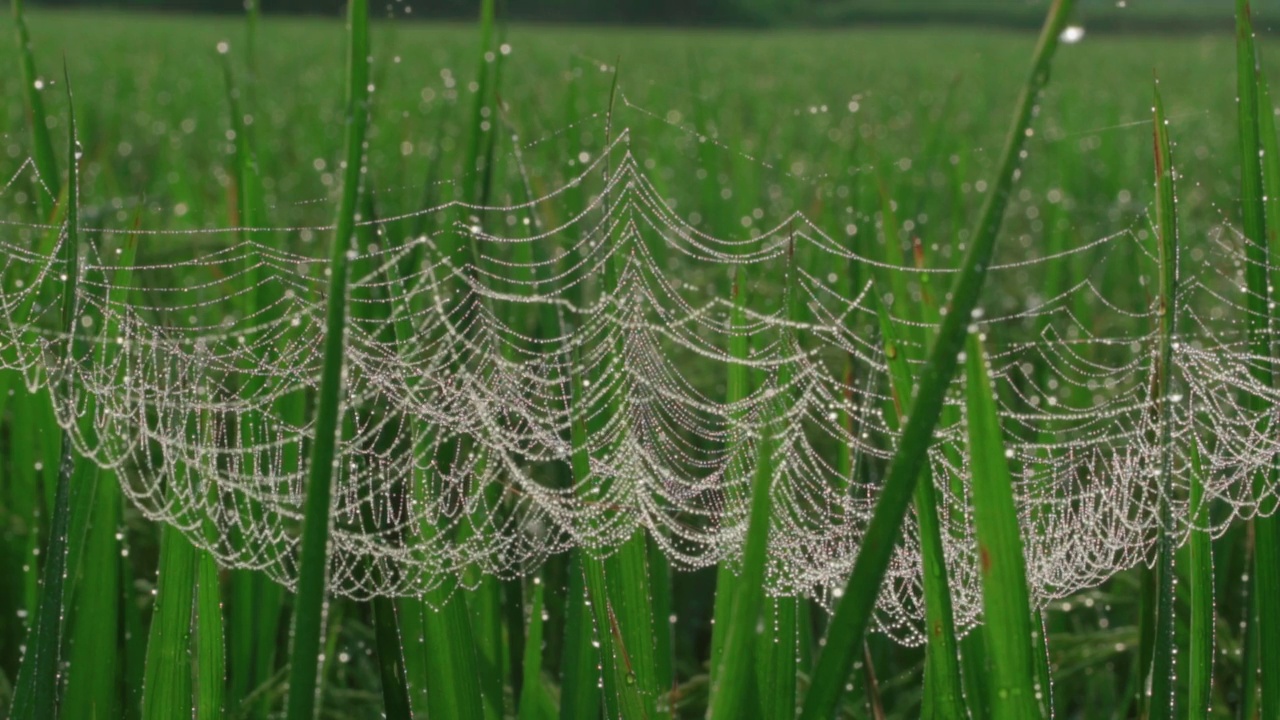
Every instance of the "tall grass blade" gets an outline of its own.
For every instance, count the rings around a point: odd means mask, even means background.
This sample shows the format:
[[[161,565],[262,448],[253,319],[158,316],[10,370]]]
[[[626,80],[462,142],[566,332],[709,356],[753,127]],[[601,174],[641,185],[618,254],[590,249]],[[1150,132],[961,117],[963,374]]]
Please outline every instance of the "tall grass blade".
[[[379,597],[372,601],[377,649],[385,717],[389,720],[407,720],[412,717],[408,684],[402,650],[404,643],[399,632],[396,617],[395,601],[391,598]]]
[[[927,634],[923,718],[963,718],[969,716],[964,704],[959,661],[959,649],[955,628],[934,485],[930,469],[926,465],[916,487],[913,500],[917,511],[921,543]],[[873,290],[886,361],[889,366],[891,407],[885,413],[890,429],[898,429],[904,411],[905,403],[912,393],[912,381],[905,350],[876,286]]]
[[[598,645],[594,644],[590,611],[586,603],[585,572],[583,568],[582,551],[575,550],[570,553],[566,593],[565,639],[561,670],[560,720],[589,720],[599,717],[601,708],[600,675],[598,669],[600,662]]]
[[[1207,527],[1209,517],[1200,455],[1196,443],[1191,443],[1192,471],[1189,500],[1193,526],[1190,532],[1190,571],[1188,579],[1190,594],[1190,638],[1187,661],[1188,688],[1187,717],[1207,717],[1211,706],[1214,652],[1214,571],[1212,541],[1208,531],[1200,528]]]
[[[74,671],[68,674],[62,705],[66,717],[115,717],[119,715],[119,668],[116,663],[102,661],[115,655],[119,636],[119,609],[121,594],[119,544],[114,535],[121,522],[122,498],[114,476],[90,466],[99,477],[91,482],[96,487],[80,577],[71,596],[75,599],[72,608],[68,660]],[[68,562],[68,573],[76,573],[75,568]]]
[[[750,370],[746,363],[749,358],[750,346],[750,336],[742,330],[746,322],[745,310],[747,303],[746,275],[740,266],[735,275],[732,286],[732,308],[731,325],[735,332],[731,335],[727,351],[734,361],[728,364],[725,403],[732,407],[745,399],[750,391]],[[732,607],[737,593],[738,575],[728,562],[718,564],[717,569],[709,668],[713,684],[720,671],[725,641],[732,622]],[[730,467],[739,472],[745,472],[746,458],[740,450],[746,448],[742,428],[736,428],[734,438],[739,450]],[[727,501],[732,506],[737,506],[743,499],[735,497]],[[738,423],[742,421],[741,412],[733,418]]]
[[[15,26],[22,86],[28,122],[32,137],[32,157],[43,187],[37,189],[36,194],[42,221],[47,221],[53,216],[55,201],[60,195],[60,178],[54,153],[52,137],[49,131],[41,91],[43,85],[37,74],[24,12],[24,0],[11,0],[11,7]]]
[[[1158,414],[1158,445],[1161,449],[1158,556],[1158,581],[1154,654],[1151,670],[1151,693],[1149,701],[1149,717],[1159,720],[1173,719],[1176,705],[1174,678],[1176,673],[1175,628],[1175,545],[1172,509],[1172,377],[1173,347],[1177,314],[1177,231],[1173,168],[1167,122],[1157,80],[1154,89],[1154,140],[1156,203],[1156,229],[1159,265],[1159,292],[1157,312],[1159,324],[1159,352],[1155,369],[1154,397]]]
[[[937,505],[937,492],[927,465],[913,496],[920,537],[927,635],[922,716],[947,718],[967,716],[964,704],[952,605]],[[912,355],[913,350],[923,356],[930,340],[924,324],[937,324],[941,317],[926,283],[929,274],[920,274],[922,303],[912,304],[907,272],[882,271],[876,273],[874,298],[890,379],[890,406],[884,410],[890,428],[898,430],[913,390],[909,361],[925,359]],[[902,268],[908,265],[893,203],[882,179],[879,187],[885,246],[884,261],[890,266]],[[903,309],[908,342],[903,342],[893,322],[885,296],[879,292],[882,287],[891,291],[893,304]],[[923,249],[916,245],[914,263],[924,269]],[[944,422],[959,419],[949,417],[945,407],[942,415]]]
[[[758,458],[751,485],[750,508],[745,546],[743,550],[742,573],[738,580],[728,629],[725,638],[718,678],[713,682],[707,717],[717,719],[745,717],[752,709],[748,704],[753,683],[753,651],[757,636],[757,622],[764,600],[763,590],[767,557],[767,544],[772,508],[773,454],[776,442],[772,436],[773,428],[767,424],[758,440]]]
[[[203,550],[196,550],[196,567],[192,649],[195,663],[193,696],[196,720],[217,720],[223,717],[226,692],[226,683],[224,627],[218,565],[212,554]]]
[[[77,670],[68,676],[63,711],[67,717],[115,717],[120,715],[121,668],[117,662],[105,663],[101,660],[116,654],[121,633],[120,620],[123,591],[121,580],[128,568],[116,532],[122,521],[122,495],[113,472],[100,470],[94,495],[91,523],[82,562],[82,576],[73,595],[76,599],[69,655],[70,666]],[[119,250],[117,268],[112,278],[109,301],[117,305],[126,302],[138,245],[138,234],[128,234]],[[118,322],[112,321],[105,327],[102,339],[116,337],[120,333]],[[105,363],[110,345],[103,343],[100,352],[101,360]]]
[[[987,684],[992,717],[996,719],[1022,720],[1043,716],[1036,694],[1032,642],[1031,610],[1020,527],[993,388],[979,336],[975,333],[969,337],[966,366],[966,406],[975,526],[982,579],[983,610],[986,622],[981,626],[992,671]]]
[[[87,516],[81,505],[92,500],[92,494],[81,492],[85,483],[80,482],[69,432],[61,432],[61,450],[50,531],[44,556],[36,618],[28,629],[26,652],[19,670],[10,717],[16,719],[55,717],[58,713],[57,696],[66,605],[65,584],[69,554],[74,554],[70,545],[83,543],[83,535],[74,536],[71,531],[73,514]],[[61,301],[61,326],[67,337],[68,360],[75,363],[82,358],[84,340],[77,341],[74,331],[77,314],[77,288],[79,281],[79,200],[78,165],[80,154],[69,79],[63,72],[67,88],[69,126],[68,139],[68,169],[65,216],[65,232],[62,238],[61,261],[66,278]],[[60,377],[61,391],[67,392],[69,379]]]
[[[522,683],[518,706],[518,720],[538,720],[541,716],[541,696],[544,692],[541,680],[542,668],[543,612],[544,606],[545,586],[540,577],[534,576],[527,634],[522,661]]]
[[[1237,88],[1241,151],[1241,194],[1243,229],[1246,245],[1246,282],[1248,290],[1249,334],[1251,351],[1259,358],[1271,357],[1270,336],[1274,310],[1269,306],[1273,289],[1268,287],[1270,262],[1266,234],[1262,157],[1265,147],[1260,136],[1259,88],[1261,79],[1248,0],[1237,0]],[[1280,607],[1280,516],[1265,514],[1275,508],[1272,500],[1261,508],[1262,512],[1254,521],[1255,537],[1254,593],[1259,608]],[[1274,613],[1260,612],[1256,616],[1263,679],[1261,711],[1262,717],[1280,717],[1280,621]],[[1255,363],[1251,367],[1260,382],[1271,385],[1275,368]],[[1250,394],[1251,408],[1256,411],[1266,410],[1266,400],[1255,394]],[[1274,462],[1269,477],[1258,477],[1257,482],[1259,493],[1268,480],[1276,477]]]
[[[367,0],[350,0],[348,18],[349,37],[345,113],[344,168],[341,195],[330,256],[324,354],[314,425],[315,436],[308,475],[291,643],[287,719],[292,720],[312,720],[316,715],[321,667],[320,656],[328,599],[326,591],[331,498],[342,395],[345,337],[348,253],[354,229],[363,157],[363,143],[367,120],[369,43]]]
[[[951,289],[950,302],[923,373],[896,452],[842,598],[829,625],[826,644],[819,656],[802,715],[807,720],[832,717],[842,694],[876,600],[904,516],[911,499],[935,425],[941,413],[944,395],[955,373],[971,312],[976,306],[1010,194],[1010,190],[1040,90],[1047,80],[1050,61],[1072,5],[1071,0],[1054,0],[1033,56],[1031,71],[1019,97],[1013,123],[1004,145],[994,183],[984,202],[963,263]]]
[[[165,523],[161,532],[160,558],[156,588],[156,603],[151,622],[144,675],[142,715],[144,720],[161,720],[175,715],[192,716],[192,674],[190,660],[192,637],[190,632],[196,574],[196,550],[177,528]]]

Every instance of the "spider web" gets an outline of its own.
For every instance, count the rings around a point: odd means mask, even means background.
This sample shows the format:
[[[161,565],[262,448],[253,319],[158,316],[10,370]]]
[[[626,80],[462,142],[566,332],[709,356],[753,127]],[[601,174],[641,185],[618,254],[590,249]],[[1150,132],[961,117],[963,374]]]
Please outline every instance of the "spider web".
[[[509,204],[444,203],[403,216],[362,220],[351,252],[344,390],[332,513],[330,591],[355,598],[413,595],[487,574],[507,578],[534,572],[549,556],[576,548],[603,556],[643,528],[679,569],[738,562],[745,536],[751,478],[763,452],[774,470],[767,590],[830,602],[852,567],[898,439],[877,310],[882,301],[898,316],[940,299],[954,268],[885,262],[870,233],[829,233],[797,212],[739,234],[712,233],[676,211],[627,127],[618,127],[598,154],[581,153],[577,176],[535,196],[518,151]],[[176,527],[225,566],[257,569],[290,588],[296,580],[314,395],[322,368],[328,263],[308,238],[333,232],[331,227],[174,231],[85,228],[73,338],[59,331],[65,228],[11,222],[0,244],[0,367],[21,373],[29,390],[46,385],[81,457],[114,471],[131,502],[147,517]],[[1104,281],[1157,263],[1147,227],[1133,227],[1046,257],[1009,259],[990,269],[988,299],[1062,270],[1073,280],[1054,296],[1008,295],[974,317],[974,329],[985,332],[1035,601],[1043,606],[1153,557],[1162,501],[1171,504],[1178,541],[1197,525],[1187,497],[1196,460],[1213,510],[1200,528],[1215,533],[1274,504],[1275,484],[1255,482],[1276,455],[1277,392],[1266,382],[1272,363],[1248,349],[1245,239],[1225,223],[1204,236],[1181,239],[1197,260],[1181,267],[1172,373],[1172,481],[1162,482],[1161,418],[1151,382],[1159,347],[1157,299]],[[961,377],[955,381],[929,454],[957,623],[964,629],[980,621],[981,601]],[[880,596],[877,629],[906,643],[924,642],[921,561],[916,522],[907,522]],[[727,400],[726,380],[735,369],[750,379],[744,397]],[[894,319],[906,338],[929,338],[931,324]],[[912,364],[927,354],[917,339],[902,344]],[[910,297],[885,292],[885,279],[902,279]],[[598,115],[583,122],[609,138],[608,119]],[[125,266],[117,259],[135,241],[140,258]]]

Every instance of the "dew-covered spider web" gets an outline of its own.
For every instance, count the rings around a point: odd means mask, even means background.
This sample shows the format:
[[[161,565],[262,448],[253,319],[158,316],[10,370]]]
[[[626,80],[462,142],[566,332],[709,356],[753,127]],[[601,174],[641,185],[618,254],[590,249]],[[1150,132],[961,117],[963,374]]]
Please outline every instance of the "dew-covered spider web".
[[[797,212],[756,221],[751,230],[713,232],[675,209],[625,121],[602,115],[585,120],[606,143],[581,155],[572,180],[536,190],[517,154],[504,200],[475,206],[450,201],[396,217],[363,217],[352,248],[341,434],[333,495],[330,590],[353,598],[416,594],[485,574],[508,578],[534,572],[549,556],[576,548],[603,555],[643,528],[680,569],[737,562],[744,540],[750,482],[763,452],[773,468],[768,590],[830,601],[851,570],[898,438],[877,309],[885,302],[902,341],[892,349],[919,365],[964,243],[904,236],[896,265],[876,222],[828,229]],[[129,499],[149,518],[173,525],[227,566],[258,569],[287,586],[293,585],[325,325],[328,227],[175,231],[84,227],[73,337],[61,332],[64,226],[16,223],[0,234],[0,365],[53,390],[57,416],[82,456],[115,473]],[[1162,482],[1161,416],[1151,392],[1159,341],[1156,290],[1138,279],[1157,264],[1149,225],[1141,222],[1055,253],[1011,245],[992,269],[977,327],[986,335],[1035,599],[1043,606],[1153,557],[1161,501],[1170,502],[1179,539],[1193,527],[1188,498],[1195,456],[1214,512],[1203,517],[1213,534],[1268,505],[1277,488],[1255,482],[1279,450],[1280,398],[1269,384],[1270,361],[1249,351],[1244,239],[1229,225],[1183,239],[1171,401],[1172,478]],[[957,623],[970,628],[981,615],[961,377],[956,380],[930,453]],[[922,642],[921,563],[916,523],[909,518],[880,597],[877,628],[907,643]],[[746,378],[746,393],[730,398],[733,373]]]

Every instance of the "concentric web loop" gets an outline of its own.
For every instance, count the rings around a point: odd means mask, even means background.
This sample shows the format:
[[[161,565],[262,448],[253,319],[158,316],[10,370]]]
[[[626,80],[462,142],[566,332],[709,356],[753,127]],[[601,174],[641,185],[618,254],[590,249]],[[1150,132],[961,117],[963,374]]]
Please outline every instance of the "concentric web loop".
[[[714,234],[676,213],[621,127],[614,140],[569,182],[533,198],[526,181],[511,203],[480,208],[451,202],[403,217],[363,220],[352,250],[344,400],[333,506],[330,590],[347,596],[414,595],[486,574],[509,578],[533,571],[549,556],[575,547],[603,555],[643,528],[679,568],[736,562],[744,541],[750,481],[761,452],[772,452],[773,498],[768,590],[829,600],[852,567],[897,440],[876,304],[905,317],[910,306],[946,300],[952,247],[908,268],[887,261],[874,232],[832,234],[796,213],[754,233]],[[173,525],[228,566],[258,569],[289,587],[296,579],[306,468],[313,436],[310,403],[320,377],[327,269],[319,228],[175,232],[86,229],[74,334],[90,351],[72,354],[59,322],[64,228],[11,224],[0,243],[0,365],[54,391],[56,413],[81,455],[112,471],[146,517]],[[1271,360],[1248,351],[1243,238],[1225,225],[1206,237],[1185,238],[1174,355],[1172,484],[1164,490],[1152,371],[1158,343],[1154,287],[1141,304],[1106,280],[1156,264],[1148,229],[1138,226],[1055,254],[1006,258],[990,272],[987,312],[974,320],[986,332],[1035,598],[1044,605],[1152,557],[1165,491],[1181,538],[1190,529],[1189,482],[1198,453],[1215,533],[1271,504],[1277,488],[1254,482],[1277,452],[1280,398],[1267,382]],[[960,378],[930,452],[957,621],[968,628],[981,619]],[[915,522],[908,522],[880,598],[877,627],[904,642],[922,642],[921,562]],[[1052,296],[1006,296],[1010,288],[1038,287],[1049,272],[1068,278]],[[736,366],[751,379],[745,398],[727,401],[726,380]],[[876,278],[901,278],[911,297],[893,297]],[[735,282],[746,297],[735,323]],[[917,363],[925,349],[908,343],[904,350]]]

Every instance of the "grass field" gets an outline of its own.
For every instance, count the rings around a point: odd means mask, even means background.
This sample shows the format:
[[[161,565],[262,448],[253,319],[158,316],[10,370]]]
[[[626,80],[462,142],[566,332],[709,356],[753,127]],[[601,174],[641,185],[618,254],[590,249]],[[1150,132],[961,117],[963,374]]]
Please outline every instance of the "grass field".
[[[954,542],[980,543],[983,573],[967,602],[1003,619],[962,632],[934,621],[946,589],[921,578],[929,642],[850,631],[827,611],[841,599],[767,596],[769,489],[774,467],[752,461],[740,518],[745,538],[731,563],[676,572],[644,529],[600,543],[618,549],[605,560],[575,549],[498,580],[468,566],[461,591],[433,588],[417,597],[325,600],[323,572],[296,597],[256,570],[221,567],[171,526],[150,521],[112,485],[142,467],[61,471],[65,438],[107,431],[58,427],[48,386],[30,394],[7,369],[0,405],[0,713],[43,718],[40,697],[55,698],[61,717],[311,717],[296,688],[318,673],[320,717],[474,718],[706,717],[794,717],[812,685],[839,698],[839,717],[1129,717],[1261,718],[1280,708],[1280,647],[1262,581],[1253,564],[1275,557],[1269,520],[1230,522],[1226,501],[1206,508],[1217,532],[1146,535],[1125,569],[1032,612],[1016,515],[1031,531],[1013,447],[1041,442],[1036,429],[1008,421],[1020,388],[989,380],[982,353],[998,354],[1041,319],[1009,322],[956,358],[970,312],[958,316],[949,371],[930,353],[949,325],[916,274],[898,269],[875,278],[917,302],[864,310],[871,345],[910,348],[901,364],[886,350],[878,418],[910,437],[916,406],[898,402],[939,375],[937,415],[955,427],[974,495],[939,499],[944,529],[954,513],[977,528]],[[412,215],[453,200],[506,208],[552,192],[557,199],[525,220],[550,229],[599,204],[571,181],[622,135],[666,206],[694,228],[719,238],[754,238],[799,210],[820,230],[891,264],[967,271],[965,248],[983,244],[988,199],[1009,166],[1001,148],[1023,102],[1036,34],[970,28],[732,31],[417,24],[373,11],[368,83],[345,61],[349,36],[338,21],[31,11],[27,17],[58,178],[67,178],[69,110],[61,67],[66,59],[79,146],[77,193],[45,198],[30,179],[34,144],[18,45],[1,42],[0,150],[0,213],[6,245],[37,247],[75,209],[81,242],[116,248],[142,280],[99,281],[156,318],[167,301],[146,282],[234,287],[216,263],[186,268],[243,236],[343,268],[332,225],[366,250],[448,230],[451,210]],[[1240,162],[1276,141],[1266,92],[1252,121],[1238,120],[1240,57],[1235,36],[1086,35],[1059,48],[1030,128],[1014,124],[1024,151],[993,261],[1029,267],[997,276],[970,299],[989,314],[1016,313],[1064,282],[1043,259],[1125,231],[1150,241],[1151,253],[1079,262],[1068,270],[1105,288],[1105,300],[1074,305],[1079,322],[1116,337],[1137,326],[1165,348],[1145,385],[1163,413],[1176,329],[1146,311],[1179,298],[1166,258],[1179,237],[1188,263],[1201,263],[1225,225],[1262,251],[1239,265],[1256,303],[1236,321],[1262,359],[1273,355],[1264,223],[1273,219],[1280,168]],[[737,273],[691,265],[684,281],[730,303],[733,329],[781,306],[775,337],[811,349],[821,344],[818,310],[796,304],[795,266],[819,278],[847,272],[801,251],[792,265],[775,258],[741,287]],[[327,309],[330,326],[381,327],[388,346],[412,347],[416,329],[394,310],[404,258],[388,270],[353,254],[351,304]],[[341,439],[362,433],[360,414],[324,400],[339,366],[329,362],[298,390],[260,407],[305,424],[311,411]],[[770,374],[680,353],[692,384],[727,407],[769,383],[789,389],[789,365]],[[566,454],[545,476],[567,488],[587,476],[610,417],[625,415],[617,399],[563,431]],[[835,439],[815,443],[836,473],[877,488],[893,483],[894,446],[864,465]],[[247,296],[221,296],[193,311],[189,325],[272,315],[271,301],[246,274]],[[286,524],[303,545],[286,577],[305,586],[329,557],[299,509]],[[925,497],[910,473],[901,495],[911,538],[931,566]],[[28,627],[56,608],[52,666],[62,672],[43,689]],[[551,344],[555,319],[499,299],[484,307]],[[325,443],[306,443],[273,469],[317,485]],[[413,426],[401,451],[436,464],[463,464]],[[47,559],[62,536],[68,591],[50,601]],[[1153,144],[1153,71],[1177,171],[1168,173],[1169,145]],[[566,379],[568,401],[586,403],[609,374]],[[852,637],[850,667],[817,669],[833,641]],[[1261,39],[1259,76],[1280,78],[1280,47]],[[366,145],[346,117],[371,87]],[[18,298],[19,252],[5,250],[4,291]],[[769,456],[769,429],[785,425],[782,409],[747,446]],[[149,503],[180,495],[169,476],[143,493]],[[615,290],[622,270],[610,266],[584,292]],[[315,298],[347,298],[348,289],[300,274],[315,279]],[[496,254],[509,268],[561,257],[548,247],[546,258]],[[187,537],[199,538],[212,520],[180,514]],[[521,209],[489,212],[489,222],[516,227]],[[1190,478],[1169,497],[1194,498],[1204,489]],[[107,358],[65,343],[80,365]],[[308,517],[328,534],[328,503]],[[370,214],[394,220],[372,229],[353,220]],[[67,480],[97,490],[62,498]],[[953,372],[966,388],[941,400]],[[131,236],[132,229],[209,232]],[[811,698],[804,717],[832,717]],[[1169,462],[1191,478],[1191,454]],[[746,359],[745,339],[720,359]],[[363,192],[352,181],[364,146]],[[307,647],[316,672],[290,654]],[[355,280],[384,271],[385,285]],[[1115,321],[1109,306],[1134,311]]]

